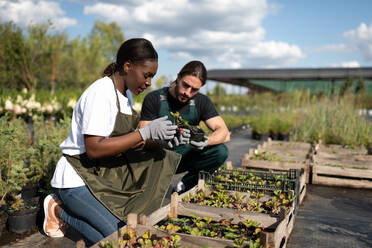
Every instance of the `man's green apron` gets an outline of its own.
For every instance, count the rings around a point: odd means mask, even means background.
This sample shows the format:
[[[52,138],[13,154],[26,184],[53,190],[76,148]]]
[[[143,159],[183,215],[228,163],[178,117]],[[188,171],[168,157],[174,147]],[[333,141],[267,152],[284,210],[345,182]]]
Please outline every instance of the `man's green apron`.
[[[158,117],[161,117],[167,115],[169,120],[171,120],[173,124],[174,123],[174,119],[173,115],[170,114],[170,109],[167,97],[168,97],[169,91],[168,94],[165,90],[165,88],[161,88],[159,91],[160,95],[160,109]],[[188,104],[189,104],[189,111],[186,113],[180,113],[183,119],[187,121],[190,125],[198,125],[197,120],[198,114],[197,109],[195,105],[195,100],[191,99]],[[189,146],[184,145],[176,147],[175,147],[171,149],[171,150],[183,155],[187,153],[193,149]]]
[[[128,151],[121,153],[116,156],[97,160],[93,160],[89,159],[86,153],[72,156],[64,155],[84,181],[94,196],[108,209],[121,220],[125,221],[129,213],[145,214],[147,215],[160,207],[179,163],[181,159],[180,155],[174,152],[162,149],[151,151],[139,149],[129,149]],[[134,131],[138,125],[139,117],[137,113],[132,109],[133,115],[121,114],[119,101],[114,80],[114,87],[117,99],[118,112],[116,118],[114,128],[110,137],[120,136]]]
[[[204,171],[212,173],[222,165],[226,160],[228,155],[228,151],[227,147],[223,144],[219,144],[217,145],[209,146],[205,148],[201,151],[193,149],[191,145],[183,145],[176,147],[172,148],[171,150],[180,154],[183,156],[180,164],[178,167],[177,173],[181,173],[187,171],[189,172],[183,177],[182,181],[185,185],[187,190],[196,185],[198,179],[198,175],[199,171]],[[165,88],[159,89],[160,97],[160,106],[159,117],[166,115],[168,116],[168,119],[174,122],[174,117],[170,113],[170,109],[168,101],[168,96],[169,92],[166,92]],[[191,99],[188,104],[189,104],[189,111],[186,113],[180,113],[185,120],[191,125],[198,125],[198,113],[197,109],[195,105],[195,100]]]

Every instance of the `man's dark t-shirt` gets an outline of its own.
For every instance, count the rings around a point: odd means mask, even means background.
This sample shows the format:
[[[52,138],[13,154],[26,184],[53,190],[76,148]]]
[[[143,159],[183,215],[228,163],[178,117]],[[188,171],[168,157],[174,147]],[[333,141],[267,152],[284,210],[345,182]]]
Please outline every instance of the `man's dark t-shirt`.
[[[141,120],[147,121],[151,121],[157,118],[160,111],[160,94],[159,90],[151,92],[147,94],[143,102],[141,113]],[[198,92],[192,99],[194,99],[198,115],[197,119],[197,123],[200,123],[200,121],[205,121],[211,118],[215,117],[219,115],[216,110],[214,105],[208,97]],[[167,97],[170,111],[174,112],[178,112],[182,115],[184,113],[189,113],[189,104],[188,102],[184,104],[181,103],[170,95],[169,91],[169,87],[166,87],[165,90]]]

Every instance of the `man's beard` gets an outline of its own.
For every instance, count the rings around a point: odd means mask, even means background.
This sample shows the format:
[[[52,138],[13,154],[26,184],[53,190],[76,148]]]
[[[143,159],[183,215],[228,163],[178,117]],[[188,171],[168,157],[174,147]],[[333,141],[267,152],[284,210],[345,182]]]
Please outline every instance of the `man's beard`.
[[[179,103],[184,104],[189,103],[187,102],[191,99],[189,98],[188,97],[184,95],[179,93],[178,88],[179,87],[177,83],[175,87],[175,92],[176,98]],[[187,100],[185,101],[179,100],[183,98],[187,98]]]

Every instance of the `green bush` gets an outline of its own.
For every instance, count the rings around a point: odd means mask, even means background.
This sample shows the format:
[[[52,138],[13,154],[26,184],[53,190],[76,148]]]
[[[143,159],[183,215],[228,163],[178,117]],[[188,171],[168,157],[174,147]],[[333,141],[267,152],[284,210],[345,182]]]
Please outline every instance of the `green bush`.
[[[34,140],[32,148],[32,155],[30,161],[30,167],[34,173],[33,178],[34,181],[41,181],[42,184],[48,187],[54,172],[56,164],[62,155],[61,151],[59,146],[68,135],[69,131],[70,123],[71,119],[67,117],[57,122],[51,119],[46,120],[42,117],[37,117],[39,118],[34,118]]]
[[[0,145],[0,205],[4,204],[6,196],[21,189],[28,181],[27,174],[29,170],[25,164],[30,154],[30,150],[29,146],[30,142],[30,134],[25,122],[21,119],[11,118],[7,116],[0,117],[0,130],[1,134]]]

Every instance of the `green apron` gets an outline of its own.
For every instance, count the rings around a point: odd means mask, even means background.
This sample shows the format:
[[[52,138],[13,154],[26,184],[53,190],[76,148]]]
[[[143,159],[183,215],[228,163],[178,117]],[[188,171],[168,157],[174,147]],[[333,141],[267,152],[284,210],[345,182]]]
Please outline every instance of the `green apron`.
[[[71,156],[64,154],[68,161],[74,168],[83,180],[94,196],[113,214],[121,220],[125,221],[129,213],[145,214],[147,215],[161,207],[163,201],[174,174],[181,159],[180,155],[174,152],[163,149],[154,150],[130,149],[113,157],[94,160],[89,159],[86,153]],[[113,82],[117,100],[118,113],[117,114],[114,127],[110,137],[120,136],[132,132],[137,128],[139,120],[139,115],[132,109],[133,115],[124,114],[120,112],[120,106],[116,88],[115,79]]]
[[[164,87],[159,90],[160,96],[160,109],[159,113],[158,118],[167,115],[169,120],[171,120],[174,124],[174,118],[170,113],[170,109],[168,101],[168,96],[169,92],[167,93]],[[186,113],[180,113],[183,119],[187,121],[190,125],[200,125],[197,122],[198,113],[195,104],[195,100],[191,99],[188,104],[189,104],[189,111]],[[178,146],[171,149],[173,151],[178,153],[182,155],[184,155],[193,149],[190,146],[186,145],[181,145],[183,146]]]

